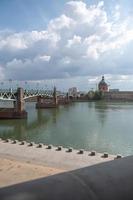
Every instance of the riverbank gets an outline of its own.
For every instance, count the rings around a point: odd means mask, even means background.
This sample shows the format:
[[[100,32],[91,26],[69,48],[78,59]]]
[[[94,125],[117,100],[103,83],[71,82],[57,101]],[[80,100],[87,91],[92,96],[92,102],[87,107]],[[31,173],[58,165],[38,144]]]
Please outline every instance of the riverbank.
[[[14,159],[9,156],[11,158],[5,158],[0,156],[0,187],[4,187],[6,186],[15,184],[27,181],[32,180],[39,178],[48,176],[63,172],[63,170],[54,168],[46,167],[41,165],[35,164],[31,164],[30,161],[24,161],[16,159]]]
[[[60,147],[54,147],[50,146],[51,149],[48,149],[48,147],[44,145],[39,145],[32,143],[26,143],[26,141],[23,145],[21,142],[11,141],[6,142],[2,140],[0,140],[0,187],[17,183],[42,177],[52,175],[56,173],[60,173],[64,171],[68,171],[79,168],[96,164],[103,162],[110,161],[117,157],[113,155],[102,156],[104,155],[96,152],[96,155],[90,155],[91,152],[80,150],[82,151],[71,149],[69,153],[67,149]]]

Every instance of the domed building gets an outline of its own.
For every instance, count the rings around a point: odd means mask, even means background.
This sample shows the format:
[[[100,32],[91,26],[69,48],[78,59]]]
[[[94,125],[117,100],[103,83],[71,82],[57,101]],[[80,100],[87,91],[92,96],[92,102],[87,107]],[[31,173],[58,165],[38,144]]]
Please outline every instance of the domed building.
[[[102,76],[102,80],[99,82],[98,87],[99,91],[106,92],[108,91],[108,85],[105,81],[104,76]]]

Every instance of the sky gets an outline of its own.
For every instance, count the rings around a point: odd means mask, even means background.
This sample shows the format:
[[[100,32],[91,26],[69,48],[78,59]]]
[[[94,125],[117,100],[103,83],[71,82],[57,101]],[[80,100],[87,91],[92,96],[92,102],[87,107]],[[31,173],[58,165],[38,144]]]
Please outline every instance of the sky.
[[[102,75],[104,75],[106,81],[110,86],[110,88],[118,88],[121,90],[133,90],[133,58],[132,54],[133,50],[133,1],[127,0],[105,0],[101,1],[97,0],[77,0],[73,1],[63,0],[55,0],[51,1],[45,0],[0,0],[0,82],[2,83],[7,80],[11,79],[12,81],[23,82],[27,81],[31,84],[40,86],[48,84],[56,85],[59,89],[66,90],[67,88],[77,86],[80,90],[85,91],[91,88],[97,89],[97,84],[100,80]]]

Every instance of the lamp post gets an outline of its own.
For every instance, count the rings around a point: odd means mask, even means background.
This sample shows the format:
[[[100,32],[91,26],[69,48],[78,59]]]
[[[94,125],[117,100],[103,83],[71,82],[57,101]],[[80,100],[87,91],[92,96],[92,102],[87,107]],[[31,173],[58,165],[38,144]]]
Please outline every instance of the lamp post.
[[[12,79],[7,80],[9,81],[9,91],[12,92]]]
[[[39,82],[37,82],[36,84],[37,92],[39,89]]]

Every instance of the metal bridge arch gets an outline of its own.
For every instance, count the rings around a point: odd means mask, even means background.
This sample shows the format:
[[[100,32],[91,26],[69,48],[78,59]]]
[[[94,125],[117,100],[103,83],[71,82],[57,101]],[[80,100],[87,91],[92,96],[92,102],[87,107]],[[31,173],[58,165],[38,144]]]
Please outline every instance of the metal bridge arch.
[[[48,98],[46,97],[52,98],[53,96],[53,91],[49,90],[24,90],[23,93],[24,91],[23,96],[23,100],[25,100],[29,98],[40,96],[44,97]],[[0,90],[0,100],[9,101],[17,101],[17,90],[6,89],[4,90]]]

